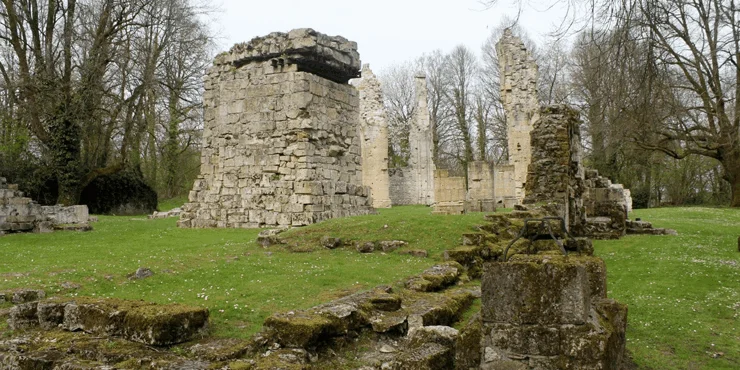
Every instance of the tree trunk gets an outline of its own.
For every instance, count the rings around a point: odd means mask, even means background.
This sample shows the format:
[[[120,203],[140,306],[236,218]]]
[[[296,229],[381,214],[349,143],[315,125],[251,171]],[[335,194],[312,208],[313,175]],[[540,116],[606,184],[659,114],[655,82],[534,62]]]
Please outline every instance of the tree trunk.
[[[726,177],[730,184],[731,188],[731,198],[730,207],[740,207],[740,169],[736,166],[731,169],[725,168],[726,173]]]
[[[52,138],[50,149],[53,166],[57,176],[58,186],[58,203],[68,206],[78,204],[81,195],[82,177],[81,152],[80,141],[80,130],[77,124],[73,123],[63,112],[54,124],[50,131]]]

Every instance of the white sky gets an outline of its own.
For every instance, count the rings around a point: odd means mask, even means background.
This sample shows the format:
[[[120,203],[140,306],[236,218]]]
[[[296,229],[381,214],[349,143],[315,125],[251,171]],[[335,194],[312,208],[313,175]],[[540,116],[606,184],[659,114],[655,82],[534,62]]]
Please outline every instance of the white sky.
[[[330,35],[340,35],[357,43],[362,62],[371,64],[376,73],[391,65],[407,61],[437,49],[447,52],[462,42],[479,55],[481,46],[503,16],[516,17],[517,8],[513,0],[499,0],[499,4],[487,10],[479,0],[367,0],[363,1],[345,0],[221,0],[221,12],[215,14],[217,29],[219,33],[219,52],[227,50],[234,44],[276,31],[286,32],[296,28],[312,28],[319,32]],[[548,9],[547,4],[553,0],[529,0],[531,5],[525,7],[520,19],[521,25],[537,43],[541,44],[545,34],[558,26],[565,12],[561,9]]]

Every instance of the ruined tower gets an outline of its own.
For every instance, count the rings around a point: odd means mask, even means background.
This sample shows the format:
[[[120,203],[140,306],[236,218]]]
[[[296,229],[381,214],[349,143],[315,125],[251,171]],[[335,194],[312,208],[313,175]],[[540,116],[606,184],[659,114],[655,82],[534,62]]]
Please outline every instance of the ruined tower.
[[[229,52],[218,55],[206,78],[204,99],[205,117],[200,175],[196,180],[178,225],[182,227],[230,227],[247,228],[269,226],[301,226],[331,218],[373,213],[368,195],[369,189],[363,186],[358,129],[359,105],[358,91],[347,82],[359,75],[360,62],[356,44],[341,37],[330,37],[309,29],[298,29],[285,33],[274,33],[234,46]]]
[[[527,175],[527,169],[531,159],[530,133],[534,123],[538,117],[539,106],[537,89],[538,71],[538,66],[520,38],[513,35],[510,29],[506,29],[496,46],[499,62],[501,95],[506,114],[508,142],[509,164],[513,166],[514,195],[519,203],[523,201],[525,194],[525,186]]]
[[[363,185],[370,187],[372,191],[373,207],[378,208],[391,208],[391,201],[389,195],[388,152],[388,121],[383,102],[382,92],[380,83],[368,65],[364,64],[362,71],[362,76],[357,85],[360,101],[360,138],[362,150],[362,175]]]
[[[392,170],[391,176],[391,199],[394,205],[410,205],[414,204],[431,205],[435,203],[434,186],[434,179],[435,165],[433,161],[433,134],[430,115],[427,103],[428,93],[426,83],[426,75],[418,74],[415,78],[416,102],[409,129],[409,158],[407,167]]]

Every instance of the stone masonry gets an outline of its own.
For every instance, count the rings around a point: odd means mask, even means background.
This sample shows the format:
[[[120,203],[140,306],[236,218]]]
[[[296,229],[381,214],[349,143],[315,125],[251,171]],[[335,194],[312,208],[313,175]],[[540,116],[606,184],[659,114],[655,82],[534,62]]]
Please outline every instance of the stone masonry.
[[[360,101],[360,138],[362,150],[362,173],[363,185],[370,187],[372,191],[373,207],[378,208],[391,208],[391,201],[389,195],[388,152],[388,124],[387,115],[384,107],[381,87],[380,83],[368,65],[364,64],[362,71],[362,77],[357,85]]]
[[[51,232],[57,229],[90,231],[88,208],[85,204],[66,207],[61,205],[51,206],[41,206],[30,198],[24,196],[23,192],[19,190],[16,184],[8,184],[6,178],[0,177],[0,234],[19,232]]]
[[[527,177],[527,169],[531,158],[530,135],[534,122],[538,119],[539,104],[537,91],[538,67],[536,63],[522,41],[512,33],[510,29],[506,29],[496,46],[499,61],[501,94],[506,114],[508,142],[509,164],[514,165],[514,194],[519,204],[523,201],[525,194],[525,184]]]
[[[465,202],[466,196],[465,181],[465,177],[450,177],[448,171],[440,169],[435,171],[435,201],[433,214],[461,214],[465,213]]]
[[[482,304],[483,338],[480,370],[502,369],[621,369],[624,355],[627,317],[627,306],[606,297],[606,269],[603,260],[591,256],[515,255],[510,262],[493,262],[485,264],[482,280]]]
[[[35,202],[30,198],[24,196],[23,192],[19,191],[17,185],[12,184],[8,184],[6,178],[0,177],[0,235],[12,232],[52,231],[52,225],[44,215],[41,206]]]
[[[468,188],[466,196],[466,212],[495,212],[494,176],[495,178],[493,165],[485,161],[474,161],[468,164]]]
[[[374,213],[369,188],[363,186],[360,152],[358,91],[348,81],[359,76],[360,62],[356,43],[338,36],[330,37],[309,29],[298,29],[285,33],[273,33],[235,46],[228,52],[217,56],[206,77],[204,98],[205,118],[200,174],[195,182],[178,224],[182,227],[223,227],[246,228],[307,225],[331,218]]]
[[[563,217],[572,232],[582,235],[586,217],[583,202],[583,195],[585,186],[580,137],[580,121],[578,112],[564,105],[543,107],[540,112],[538,121],[534,125],[531,134],[532,155],[527,178],[525,204],[550,203],[556,203],[560,205],[557,216]]]
[[[428,95],[425,75],[417,75],[415,79],[416,95],[416,104],[411,121],[409,136],[410,155],[407,167],[392,170],[390,174],[390,195],[393,205],[407,205],[416,204],[431,205],[435,203],[434,176],[435,168],[432,151],[433,141],[433,134],[427,100]]]

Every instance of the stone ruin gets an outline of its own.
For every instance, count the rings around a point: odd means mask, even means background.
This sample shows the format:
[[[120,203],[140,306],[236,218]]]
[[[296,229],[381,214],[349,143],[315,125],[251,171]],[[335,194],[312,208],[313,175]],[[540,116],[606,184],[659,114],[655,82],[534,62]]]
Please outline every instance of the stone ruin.
[[[87,231],[92,229],[89,225],[90,219],[87,206],[81,205],[65,207],[60,205],[54,206],[41,206],[30,198],[24,197],[24,193],[14,184],[8,184],[6,178],[0,177],[0,234],[22,232],[32,232],[45,233],[63,229]]]
[[[409,128],[409,153],[408,166],[401,168],[390,169],[390,196],[393,205],[412,205],[416,204],[431,205],[435,203],[435,183],[434,176],[436,168],[433,159],[433,129],[427,102],[428,94],[425,75],[421,74],[415,76],[416,103]]]
[[[464,203],[466,195],[465,182],[465,177],[456,176],[450,177],[448,170],[439,169],[435,171],[435,176],[434,180],[435,184],[435,201],[433,210],[433,214],[461,214],[465,213],[465,205]]]
[[[512,184],[513,188],[507,186],[498,188],[503,191],[495,195],[498,202],[509,208],[516,204],[521,204],[525,196],[525,185],[527,177],[527,169],[531,159],[530,134],[534,123],[538,118],[539,108],[538,93],[538,66],[520,38],[514,36],[510,29],[506,29],[496,46],[499,63],[501,96],[503,103],[506,117],[509,160],[509,164],[498,167],[495,171],[498,175],[496,180],[508,184]]]
[[[466,188],[465,177],[456,176],[450,177],[448,170],[435,170],[435,202],[433,206],[433,214],[462,214],[468,212],[494,212],[496,208],[494,181],[494,167],[486,161],[475,161],[468,164],[468,180]]]
[[[357,90],[347,82],[360,74],[360,62],[356,44],[341,37],[330,37],[310,29],[299,29],[284,33],[274,33],[234,46],[229,52],[218,55],[206,76],[204,100],[205,122],[201,160],[201,172],[193,187],[178,223],[179,227],[223,227],[246,228],[307,225],[331,218],[374,213],[369,188],[363,186],[359,118],[359,99]]]
[[[381,84],[366,63],[362,70],[362,76],[357,85],[360,102],[360,139],[362,151],[362,174],[363,184],[372,190],[373,208],[388,208],[392,206],[389,191],[388,154],[388,121],[383,102]]]

